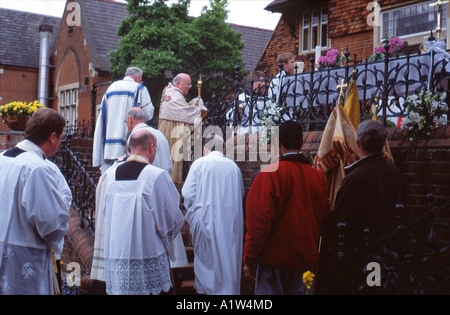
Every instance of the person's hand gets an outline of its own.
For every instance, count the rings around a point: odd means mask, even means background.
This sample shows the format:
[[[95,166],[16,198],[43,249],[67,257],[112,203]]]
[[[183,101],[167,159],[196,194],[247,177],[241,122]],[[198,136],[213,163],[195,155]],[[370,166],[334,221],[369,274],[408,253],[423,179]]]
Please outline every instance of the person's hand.
[[[250,267],[246,265],[244,265],[243,268],[244,275],[246,278],[250,278],[254,280],[255,280],[255,278],[253,272],[252,272]]]

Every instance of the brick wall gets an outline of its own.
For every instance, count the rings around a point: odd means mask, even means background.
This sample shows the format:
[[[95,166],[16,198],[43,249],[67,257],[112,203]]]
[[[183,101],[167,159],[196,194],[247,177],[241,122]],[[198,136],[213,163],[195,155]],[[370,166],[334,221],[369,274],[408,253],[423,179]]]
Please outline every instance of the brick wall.
[[[279,72],[279,68],[277,62],[277,58],[279,53],[286,52],[293,52],[296,57],[298,53],[298,45],[299,37],[298,31],[293,31],[289,25],[283,16],[280,20],[278,25],[274,31],[273,35],[266,48],[256,69],[261,71],[268,70],[268,77],[274,76]],[[294,29],[298,30],[297,25]]]
[[[38,69],[17,67],[0,65],[0,106],[14,101],[31,102],[37,100],[38,88]],[[10,131],[10,130],[0,119],[0,131]]]
[[[51,63],[56,66],[51,71],[51,85],[56,93],[59,86],[63,86],[69,84],[78,83],[79,87],[78,94],[78,113],[77,120],[85,119],[87,121],[92,119],[92,85],[110,81],[111,79],[109,73],[98,72],[92,69],[92,63],[82,26],[74,26],[71,30],[66,22],[67,15],[71,13],[68,9],[64,14],[54,52],[51,58]],[[52,108],[56,109],[59,103],[58,97],[50,103]],[[101,103],[102,89],[96,94],[101,96],[96,98],[96,104]]]

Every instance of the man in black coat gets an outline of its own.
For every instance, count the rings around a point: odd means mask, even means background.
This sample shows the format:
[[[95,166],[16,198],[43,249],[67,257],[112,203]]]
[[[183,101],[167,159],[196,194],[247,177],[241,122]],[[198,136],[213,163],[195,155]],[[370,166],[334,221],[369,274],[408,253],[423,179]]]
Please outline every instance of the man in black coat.
[[[403,183],[400,171],[391,161],[385,158],[383,150],[387,135],[385,127],[379,121],[367,120],[360,123],[357,131],[356,142],[360,160],[345,168],[346,175],[342,182],[337,194],[334,211],[330,214],[323,227],[323,239],[322,264],[319,268],[323,270],[324,262],[329,265],[323,275],[328,274],[325,279],[320,279],[322,288],[323,281],[329,281],[326,285],[329,289],[326,293],[355,293],[355,286],[351,283],[357,278],[366,279],[360,277],[361,271],[366,267],[361,265],[360,256],[351,256],[368,244],[379,239],[388,233],[392,232],[397,226],[397,220],[396,205],[401,203],[403,194]],[[333,266],[333,260],[339,264]]]

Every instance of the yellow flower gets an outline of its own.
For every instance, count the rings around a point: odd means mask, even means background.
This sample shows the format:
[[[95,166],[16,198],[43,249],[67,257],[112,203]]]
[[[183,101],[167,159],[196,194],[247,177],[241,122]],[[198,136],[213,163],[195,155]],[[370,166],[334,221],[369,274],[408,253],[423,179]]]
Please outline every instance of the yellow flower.
[[[303,277],[303,282],[305,283],[307,290],[311,289],[312,285],[314,280],[315,274],[311,273],[308,269],[308,271],[304,273],[302,279]]]

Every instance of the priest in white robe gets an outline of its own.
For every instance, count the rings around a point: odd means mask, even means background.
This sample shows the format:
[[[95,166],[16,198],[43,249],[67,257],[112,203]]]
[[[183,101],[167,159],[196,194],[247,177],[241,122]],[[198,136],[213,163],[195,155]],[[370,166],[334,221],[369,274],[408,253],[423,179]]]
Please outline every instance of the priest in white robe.
[[[190,169],[182,190],[182,194],[184,198],[184,204],[187,210],[185,218],[189,224],[194,250],[194,260],[195,282],[194,287],[199,294],[218,295],[239,295],[241,278],[243,242],[243,202],[244,186],[241,171],[235,163],[223,155],[223,140],[214,135],[206,139],[204,147],[205,156],[194,161]]]
[[[134,133],[130,140],[130,148],[131,154],[125,162],[115,164],[107,173],[105,191],[102,211],[104,215],[104,246],[106,290],[109,295],[139,295],[158,294],[169,291],[172,286],[169,258],[174,261],[174,249],[173,242],[175,237],[179,232],[184,222],[182,214],[179,208],[180,196],[167,171],[165,171],[150,164],[154,160],[156,139],[148,130],[141,130]]]
[[[107,90],[102,100],[101,109],[98,116],[94,133],[93,156],[93,167],[100,166],[102,174],[120,157],[126,154],[126,144],[128,136],[128,131],[124,122],[129,109],[133,107],[138,107],[145,111],[150,119],[153,117],[154,109],[148,90],[142,83],[142,70],[135,67],[129,67],[126,72],[124,79],[114,82]]]
[[[21,142],[14,148],[3,152],[0,156],[0,262],[0,295],[47,295],[55,293],[52,253],[61,254],[64,244],[64,236],[68,229],[69,213],[72,197],[70,190],[65,179],[56,165],[48,160],[59,148],[65,123],[64,118],[55,111],[47,108],[38,111],[31,117],[26,126],[26,139]]]

